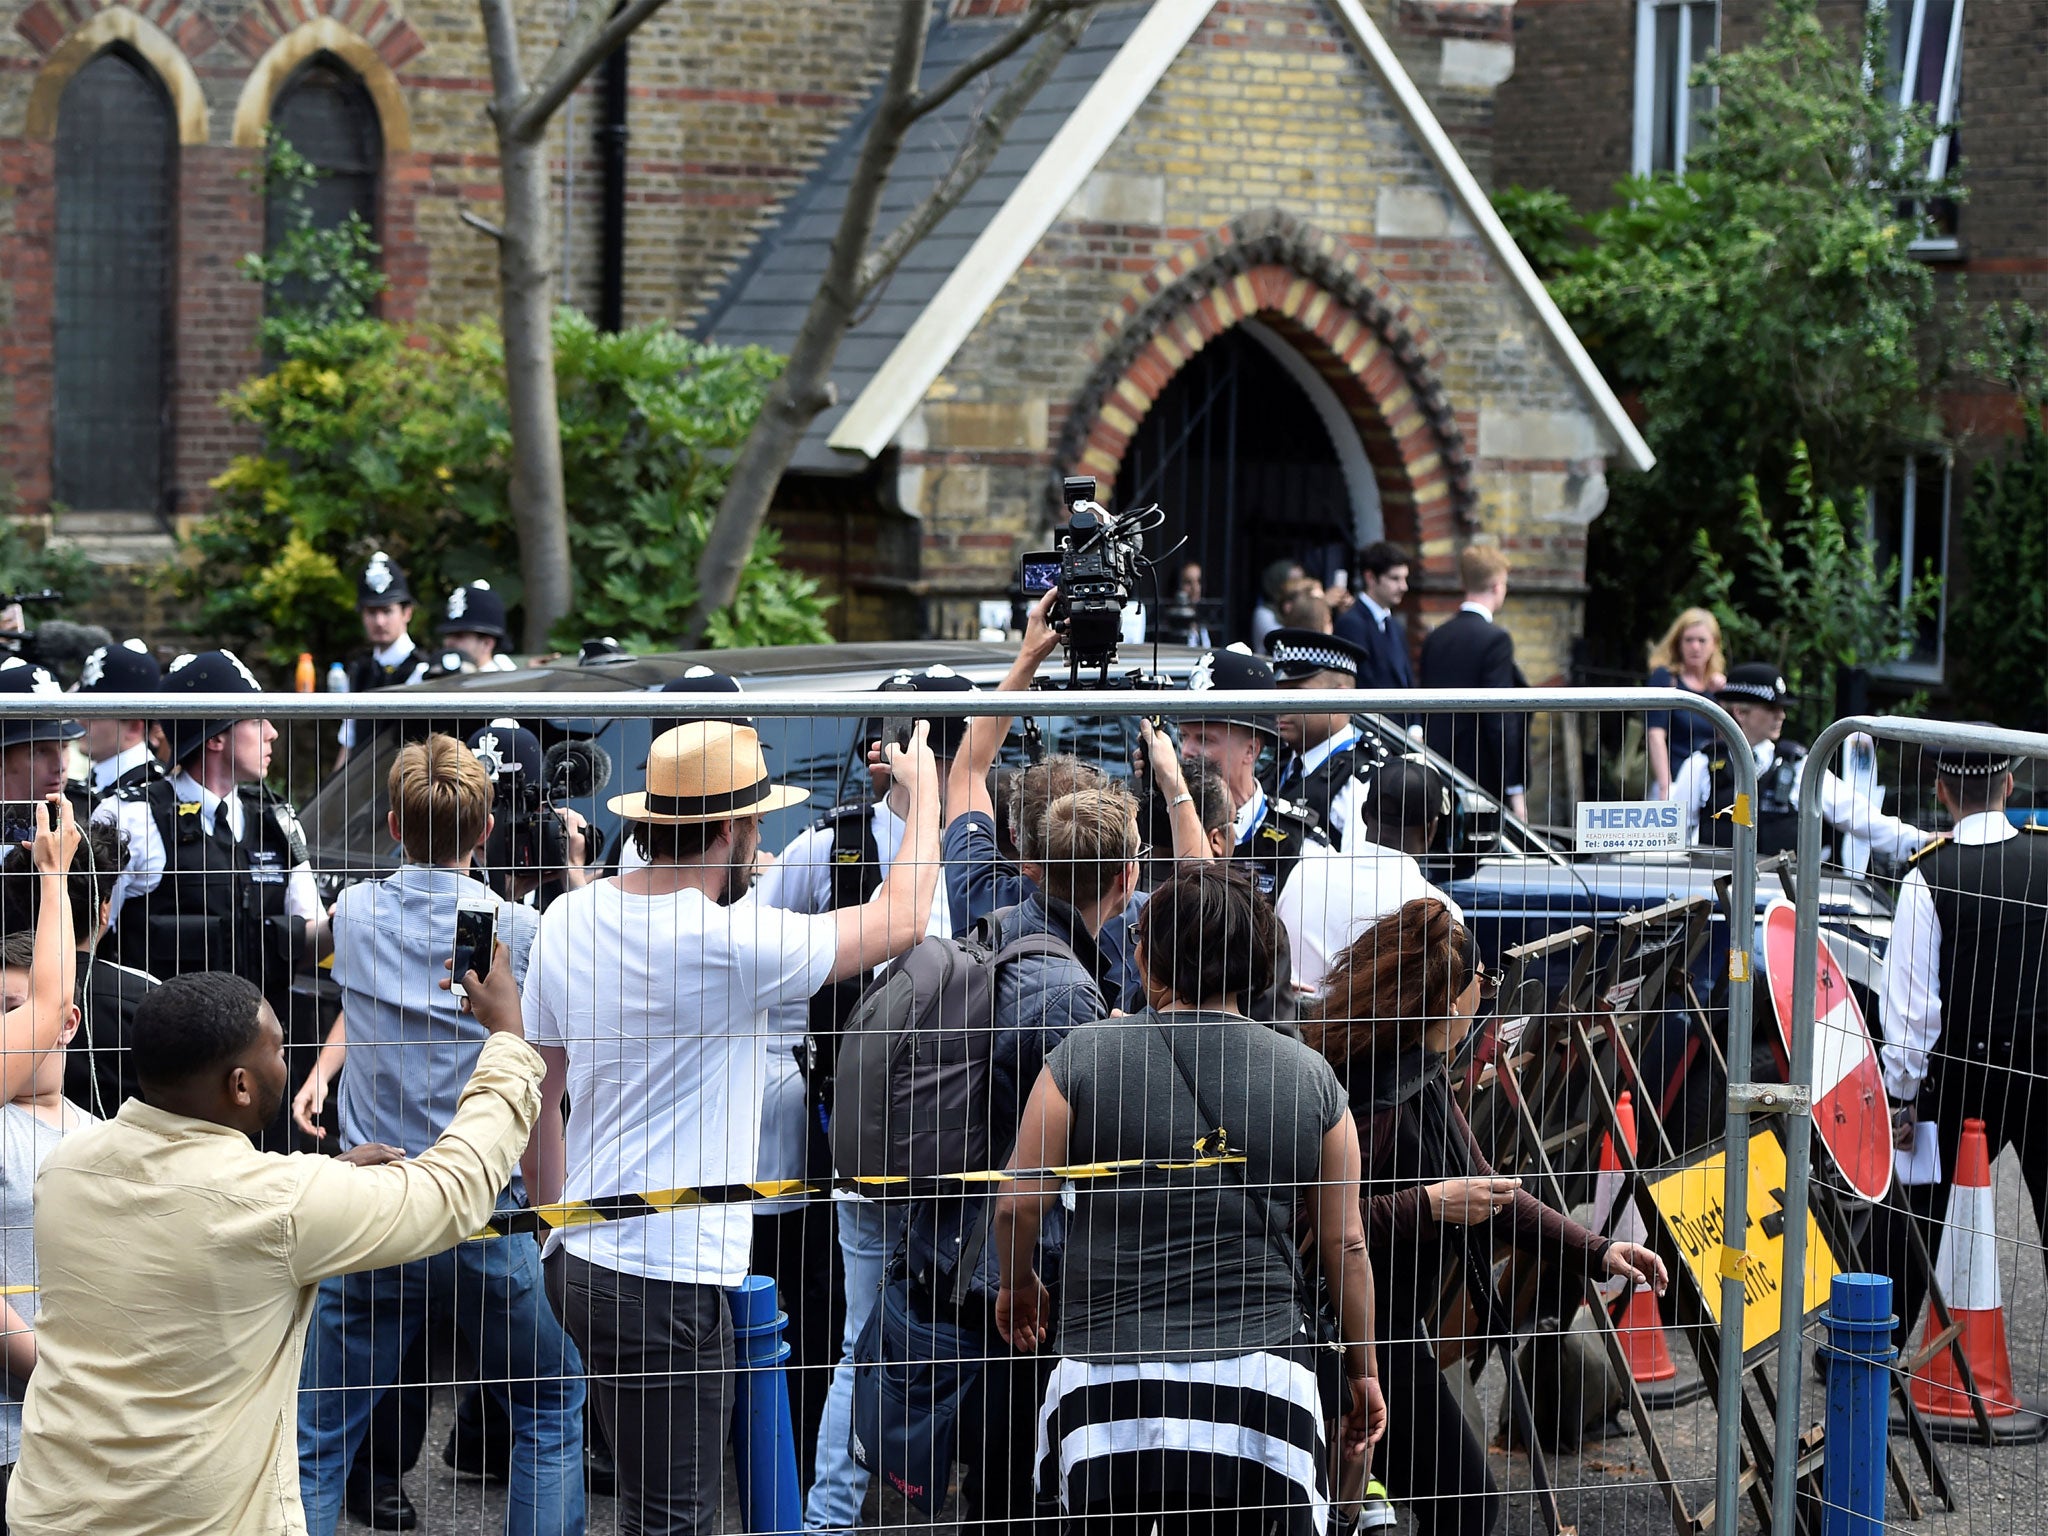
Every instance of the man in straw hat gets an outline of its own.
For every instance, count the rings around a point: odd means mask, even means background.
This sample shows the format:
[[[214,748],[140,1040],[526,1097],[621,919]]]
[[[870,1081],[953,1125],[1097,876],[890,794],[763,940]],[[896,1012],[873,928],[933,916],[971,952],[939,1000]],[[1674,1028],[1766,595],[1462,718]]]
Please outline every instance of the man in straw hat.
[[[769,906],[751,886],[763,815],[804,800],[805,792],[771,783],[756,731],[731,722],[698,721],[666,732],[652,744],[644,789],[612,799],[646,865],[565,894],[544,912],[524,991],[535,1043],[548,1066],[527,1184],[537,1202],[738,1184],[755,1179],[771,1011],[903,954],[924,934],[939,873],[938,774],[924,721],[883,749],[894,781],[910,785],[902,848],[872,900],[825,914],[796,913]],[[745,1203],[716,1203],[576,1229],[554,1240],[567,1251],[548,1279],[558,1312],[583,1354],[600,1423],[616,1457],[625,1528],[652,1532],[710,1531],[718,1518],[725,1442],[733,1405],[734,1338],[724,1291],[748,1274],[752,1213]],[[563,1092],[577,1105],[563,1140]]]

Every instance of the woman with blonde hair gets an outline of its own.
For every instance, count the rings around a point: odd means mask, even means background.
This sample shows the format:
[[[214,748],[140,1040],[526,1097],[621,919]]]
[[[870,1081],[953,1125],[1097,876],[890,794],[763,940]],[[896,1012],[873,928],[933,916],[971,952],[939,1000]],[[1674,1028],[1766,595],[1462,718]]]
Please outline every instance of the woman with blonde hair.
[[[1694,606],[1680,613],[1650,654],[1649,687],[1680,688],[1708,697],[1726,682],[1726,663],[1720,626],[1712,611]],[[1706,716],[1682,709],[1651,711],[1647,718],[1646,741],[1653,799],[1669,797],[1674,765],[1684,763],[1695,751],[1712,747],[1716,736]]]
[[[1446,1270],[1491,1267],[1497,1243],[1545,1258],[1573,1284],[1610,1274],[1663,1292],[1669,1279],[1661,1260],[1640,1244],[1610,1240],[1543,1204],[1489,1167],[1452,1092],[1449,1063],[1465,1041],[1492,984],[1469,931],[1442,900],[1414,899],[1364,931],[1336,962],[1303,1032],[1343,1083],[1358,1134],[1367,1249],[1375,1285],[1374,1338],[1383,1358],[1388,1420],[1381,1479],[1397,1504],[1409,1506],[1418,1536],[1487,1536],[1498,1520],[1502,1503],[1481,1443],[1437,1364],[1429,1327]]]

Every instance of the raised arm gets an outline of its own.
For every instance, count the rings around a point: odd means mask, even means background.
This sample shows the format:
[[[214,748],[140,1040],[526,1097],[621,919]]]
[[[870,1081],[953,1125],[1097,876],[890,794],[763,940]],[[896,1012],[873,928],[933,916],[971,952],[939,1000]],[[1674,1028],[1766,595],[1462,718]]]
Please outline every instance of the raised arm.
[[[28,1002],[0,1015],[0,1102],[10,1102],[28,1085],[41,1058],[56,1047],[73,1008],[77,961],[67,884],[68,871],[83,835],[62,795],[53,795],[37,812],[37,829],[31,849],[39,898]]]
[[[921,720],[916,723],[907,750],[890,741],[884,748],[893,783],[909,783],[910,797],[902,843],[880,886],[866,904],[837,911],[835,960],[828,981],[854,978],[908,950],[926,932],[933,898],[941,872],[938,817],[939,786],[936,763],[928,743],[929,723]]]
[[[947,787],[947,823],[972,810],[993,816],[993,804],[988,791],[988,776],[1010,728],[1012,716],[973,718],[951,769]],[[1039,666],[1059,644],[1059,637],[1051,627],[1050,611],[1058,589],[1048,589],[1030,609],[1020,652],[995,692],[1029,692]]]
[[[1189,788],[1181,760],[1170,737],[1147,719],[1141,718],[1139,724],[1141,744],[1155,785],[1168,806],[1175,861],[1214,859],[1214,855]]]

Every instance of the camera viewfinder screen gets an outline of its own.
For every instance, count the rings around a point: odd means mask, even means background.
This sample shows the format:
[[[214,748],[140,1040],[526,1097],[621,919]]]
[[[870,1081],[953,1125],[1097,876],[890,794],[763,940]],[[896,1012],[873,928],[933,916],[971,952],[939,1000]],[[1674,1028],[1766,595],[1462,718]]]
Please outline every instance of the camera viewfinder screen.
[[[1025,594],[1041,594],[1057,585],[1061,562],[1058,552],[1029,553],[1023,557],[1021,585]]]

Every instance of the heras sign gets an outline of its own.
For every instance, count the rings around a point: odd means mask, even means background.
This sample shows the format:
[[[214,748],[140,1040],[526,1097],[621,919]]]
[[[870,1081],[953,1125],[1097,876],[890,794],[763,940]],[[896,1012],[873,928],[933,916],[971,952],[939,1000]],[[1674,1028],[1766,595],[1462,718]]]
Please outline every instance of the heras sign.
[[[1679,804],[1668,801],[1591,801],[1578,804],[1576,822],[1576,845],[1579,852],[1605,853],[1679,850],[1685,847],[1685,828]]]

